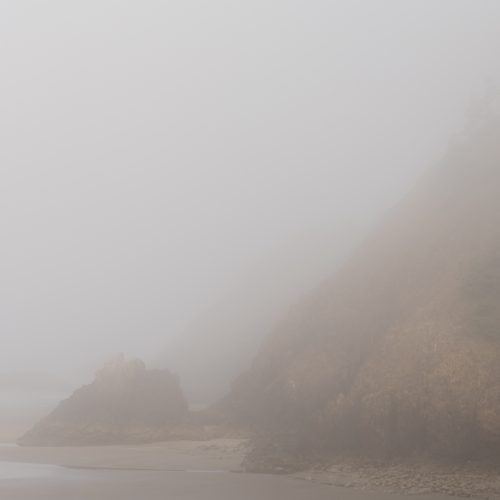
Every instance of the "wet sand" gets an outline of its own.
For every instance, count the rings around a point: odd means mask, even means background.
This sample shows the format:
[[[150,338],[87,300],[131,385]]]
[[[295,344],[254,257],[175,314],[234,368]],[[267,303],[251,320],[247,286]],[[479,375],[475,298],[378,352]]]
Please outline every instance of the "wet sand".
[[[229,473],[219,473],[173,472],[88,470],[86,471],[72,471],[72,476],[55,479],[19,480],[0,481],[0,498],[8,500],[160,500],[333,500],[383,500],[389,498],[400,500],[408,497],[371,493],[297,480],[288,477]],[[423,500],[437,500],[445,497],[417,497]]]
[[[0,480],[0,498],[7,500],[195,500],[382,500],[390,498],[394,500],[409,499],[403,495],[395,495],[344,488],[283,476],[247,474],[237,472],[244,453],[244,442],[236,440],[218,440],[209,442],[181,442],[139,446],[121,446],[77,448],[20,448],[9,446],[0,446],[0,468],[18,464],[21,473],[26,466],[26,474]],[[435,495],[412,496],[418,500],[442,500],[450,497]],[[36,464],[40,464],[39,475]]]
[[[0,447],[0,461],[11,462],[50,464],[73,468],[135,469],[144,470],[177,471],[192,470],[231,471],[239,470],[246,448],[246,441],[239,439],[217,439],[209,441],[181,441],[140,445],[102,446],[74,447],[21,447],[5,445]]]

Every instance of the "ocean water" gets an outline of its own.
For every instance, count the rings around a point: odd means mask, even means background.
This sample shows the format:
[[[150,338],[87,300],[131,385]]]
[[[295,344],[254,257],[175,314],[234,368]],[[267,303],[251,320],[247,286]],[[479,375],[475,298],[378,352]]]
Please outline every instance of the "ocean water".
[[[287,477],[230,473],[220,474],[208,474],[196,472],[118,471],[103,470],[83,471],[73,471],[57,467],[29,464],[8,464],[0,463],[0,472],[4,477],[0,476],[0,499],[7,500],[253,500],[409,500],[406,496],[364,491],[296,480]],[[445,497],[438,495],[413,496],[413,500],[452,500],[452,497]]]
[[[294,479],[290,477],[235,473],[216,470],[179,470],[80,468],[70,468],[52,465],[29,463],[23,463],[0,460],[0,500],[257,500],[409,500],[406,496],[360,491]],[[451,500],[451,497],[443,497],[438,495],[414,496],[413,500]],[[16,445],[0,443],[0,447],[11,447]]]
[[[56,478],[63,475],[64,471],[63,468],[51,465],[37,464],[32,464],[0,461],[0,480],[13,479],[29,479],[52,478]]]
[[[4,461],[0,461],[0,480],[13,479],[29,479],[52,478],[62,477],[65,472],[64,468],[53,465]],[[17,447],[17,445],[13,443],[4,443],[0,442],[0,448],[8,448]]]

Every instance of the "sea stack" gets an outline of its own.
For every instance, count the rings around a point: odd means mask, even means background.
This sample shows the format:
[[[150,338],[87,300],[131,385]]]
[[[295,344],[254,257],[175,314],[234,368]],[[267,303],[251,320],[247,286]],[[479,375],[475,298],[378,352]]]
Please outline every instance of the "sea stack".
[[[46,417],[39,422],[18,441],[20,445],[49,446],[113,444],[155,441],[167,437],[170,429],[182,422],[188,412],[188,407],[181,391],[177,377],[167,370],[147,370],[144,363],[137,359],[129,359],[119,356],[98,371],[93,382],[78,389],[67,399],[63,401]]]

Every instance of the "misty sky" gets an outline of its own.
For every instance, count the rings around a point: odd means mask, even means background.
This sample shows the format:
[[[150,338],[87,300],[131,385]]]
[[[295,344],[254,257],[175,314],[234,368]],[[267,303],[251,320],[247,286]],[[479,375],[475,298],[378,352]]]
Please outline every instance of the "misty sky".
[[[469,106],[500,76],[500,3],[496,0],[396,0],[392,1],[278,0],[134,0],[0,0],[1,253],[0,266],[0,371],[36,369],[63,373],[88,368],[119,351],[151,358],[255,260],[300,235],[372,223],[411,187],[418,175],[439,159],[451,137],[462,129]]]

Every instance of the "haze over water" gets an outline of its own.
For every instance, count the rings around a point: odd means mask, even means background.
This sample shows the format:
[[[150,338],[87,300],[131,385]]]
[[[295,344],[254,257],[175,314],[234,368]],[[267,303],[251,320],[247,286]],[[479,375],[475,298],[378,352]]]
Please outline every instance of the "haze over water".
[[[390,318],[423,314],[427,296],[437,291],[451,304],[442,337],[421,336],[432,345],[422,365],[444,364],[435,379],[442,383],[466,379],[445,370],[452,365],[468,367],[468,339],[459,345],[452,322],[467,309],[475,329],[497,331],[499,287],[493,266],[471,274],[473,293],[464,300],[460,279],[465,256],[481,259],[473,237],[462,240],[461,223],[470,219],[470,235],[495,220],[492,183],[497,143],[478,134],[477,144],[487,152],[470,150],[475,162],[494,165],[477,181],[478,193],[470,197],[467,175],[455,177],[470,205],[469,213],[446,182],[421,196],[423,208],[403,221],[399,233],[367,248],[365,272],[345,273],[345,286],[327,288],[332,280],[386,217],[429,170],[473,132],[500,89],[500,3],[496,0],[211,0],[87,0],[83,2],[20,0],[0,3],[0,238],[0,498],[8,500],[160,500],[304,499],[385,500],[387,492],[335,487],[335,469],[312,481],[304,455],[332,447],[334,424],[349,422],[347,398],[355,409],[358,397],[374,415],[373,436],[407,437],[405,410],[416,422],[417,433],[439,429],[440,419],[455,416],[431,389],[414,384],[416,395],[436,395],[438,411],[417,412],[415,400],[398,415],[397,405],[410,393],[396,374],[415,367],[398,353],[413,352],[395,319],[399,345],[386,327]],[[468,407],[457,392],[456,415],[481,424],[478,442],[489,432],[498,439],[496,386],[469,390]],[[367,323],[372,334],[376,322],[388,348],[357,378],[366,384],[350,394],[340,386],[363,364],[356,357]],[[255,425],[260,411],[283,440],[279,445],[272,435],[253,470],[251,462],[266,430]],[[485,377],[491,353],[478,338],[475,371]],[[440,281],[436,268],[446,260],[454,252],[453,270]],[[422,334],[439,313],[408,326]],[[448,427],[436,442],[455,445],[459,440]],[[279,472],[282,476],[241,474],[242,462],[250,470]],[[428,235],[405,252],[406,236]],[[294,447],[297,429],[311,446]],[[500,492],[500,476],[483,481]],[[445,301],[430,304],[445,317]],[[437,491],[456,492],[445,480]],[[463,350],[441,348],[450,339]],[[396,370],[385,372],[390,353]],[[458,241],[470,246],[470,253],[453,245]],[[421,495],[422,500],[440,500],[440,495]],[[438,210],[425,210],[430,199]]]
[[[350,235],[346,228],[365,231],[440,157],[451,137],[462,129],[470,102],[482,96],[489,81],[498,77],[499,5],[494,1],[471,2],[466,0],[404,2],[394,1],[257,1],[249,3],[186,1],[137,3],[109,0],[77,3],[22,0],[1,5],[2,55],[2,147],[1,220],[3,246],[0,329],[8,347],[0,352],[0,371],[42,370],[87,380],[97,366],[118,351],[151,359],[233,284],[245,270],[277,248],[293,245],[299,235]]]

